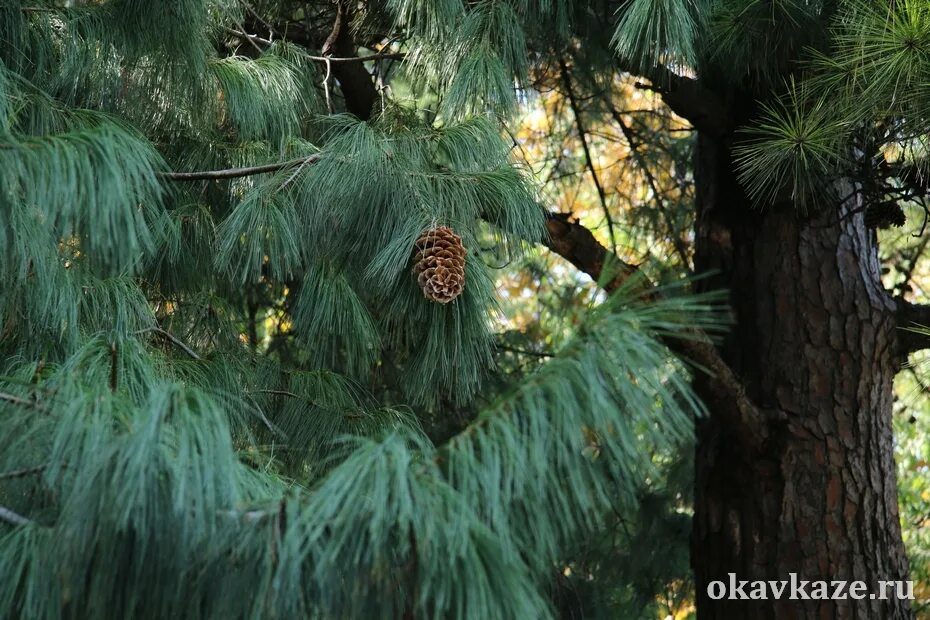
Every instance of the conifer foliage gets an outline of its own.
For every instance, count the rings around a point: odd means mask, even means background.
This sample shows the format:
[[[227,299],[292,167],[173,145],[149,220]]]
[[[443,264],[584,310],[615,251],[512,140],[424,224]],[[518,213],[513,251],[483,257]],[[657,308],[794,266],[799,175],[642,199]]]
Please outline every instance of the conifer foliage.
[[[659,339],[716,324],[709,301],[674,288],[643,300],[633,285],[586,309],[576,332],[549,361],[497,391],[485,387],[495,359],[493,262],[487,254],[514,256],[544,239],[545,219],[529,177],[510,160],[511,143],[499,123],[517,105],[513,80],[526,78],[525,23],[565,33],[574,8],[561,2],[388,0],[347,14],[349,3],[320,6],[286,1],[191,0],[3,1],[0,7],[0,324],[0,617],[48,618],[417,617],[538,618],[554,613],[546,590],[566,550],[598,526],[617,499],[631,507],[639,484],[655,469],[652,454],[686,445],[700,405]],[[460,433],[435,442],[422,420],[462,406],[477,412]],[[380,85],[370,119],[350,113],[351,70]],[[373,59],[361,61],[336,56],[366,45]]]

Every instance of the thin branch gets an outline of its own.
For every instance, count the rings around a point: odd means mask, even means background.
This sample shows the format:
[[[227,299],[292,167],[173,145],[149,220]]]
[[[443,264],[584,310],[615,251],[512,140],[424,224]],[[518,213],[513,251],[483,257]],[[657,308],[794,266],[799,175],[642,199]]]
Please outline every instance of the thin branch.
[[[308,56],[308,58],[317,62],[326,62],[327,60],[335,64],[346,63],[354,63],[378,60],[404,60],[407,54],[403,52],[380,52],[361,56],[349,57],[335,57],[313,56]]]
[[[554,356],[554,354],[546,352],[540,352],[498,344],[496,347],[498,350],[518,354],[525,355],[542,359],[550,358]]]
[[[297,166],[294,171],[279,187],[277,191],[279,192],[284,189],[297,178],[307,164],[311,163],[309,158]]]
[[[112,343],[110,347],[111,358],[110,387],[111,392],[116,392],[118,388],[118,367],[119,355],[118,348],[116,343]]]
[[[673,240],[673,245],[682,263],[686,268],[690,267],[687,248],[680,236],[673,228],[673,223],[669,214],[664,200],[658,188],[658,184],[639,149],[641,144],[630,127],[624,121],[621,115],[610,102],[608,106],[614,119],[624,136],[629,146],[631,153],[646,177],[647,181],[657,199],[659,211],[665,221]]]
[[[269,47],[272,45],[272,41],[261,37],[257,35],[252,35],[240,30],[233,29],[228,27],[224,27],[223,30],[228,33],[250,43],[257,48],[260,53],[263,50],[257,45],[260,44]]]
[[[288,438],[287,434],[282,431],[273,424],[267,417],[260,407],[256,406],[255,410],[258,416],[262,422],[270,432],[286,439]]]
[[[243,2],[244,5],[249,13],[259,22],[266,27],[269,31],[269,37],[276,37],[281,38],[280,34],[275,30],[275,28],[258,13],[249,2]]]
[[[318,62],[325,62],[330,67],[342,94],[345,107],[348,112],[363,120],[369,120],[379,95],[371,74],[357,56],[358,47],[355,42],[351,27],[357,8],[357,4],[348,0],[336,0],[337,15],[332,32],[322,47],[320,56],[310,58]],[[355,58],[352,62],[334,62],[334,58]],[[304,45],[310,49],[313,41],[308,41],[311,45]]]
[[[246,36],[245,39],[260,55],[264,53],[264,51],[255,40],[257,37],[250,36]],[[237,23],[237,24],[244,33],[244,28],[241,23]],[[267,41],[267,45],[271,46],[271,41]]]
[[[616,238],[613,221],[607,204],[606,195],[596,170],[588,141],[579,106],[571,81],[570,75],[564,59],[559,59],[563,83],[566,89],[566,94],[576,122],[587,166],[591,174],[607,224],[612,248],[615,254],[617,253]]]
[[[151,326],[136,333],[153,332],[161,336],[182,350],[196,361],[201,361],[202,358],[186,344],[168,331],[156,326]]]
[[[329,85],[332,69],[332,65],[330,60],[326,57],[325,61],[326,71],[322,84],[328,113],[333,114],[333,107],[329,89]]]
[[[0,473],[0,480],[6,480],[24,477],[35,474],[40,473],[46,469],[46,465],[35,466],[37,467],[26,468]]]
[[[273,433],[278,435],[286,439],[289,439],[287,435],[277,427],[269,420],[261,409],[261,408],[256,405],[255,410],[265,426]],[[302,398],[298,395],[289,391],[279,390],[261,389],[259,390],[251,390],[249,394],[259,394],[257,393],[286,396],[297,399]],[[306,399],[311,405],[315,405],[314,401]]]
[[[324,63],[328,61],[332,63],[355,63],[380,60],[404,60],[407,54],[403,52],[377,52],[368,55],[344,57],[336,57],[308,55],[307,58],[316,62]],[[259,36],[250,34],[237,30],[229,28],[223,28],[228,33],[234,35],[255,44],[270,46],[274,42]]]
[[[919,201],[923,211],[924,215],[921,227],[919,231],[911,236],[918,238],[922,237],[927,227],[928,222],[928,218],[930,218],[930,209],[928,209],[926,198],[922,197]]]
[[[251,390],[251,393],[256,393],[276,395],[285,396],[297,399],[302,398],[298,394],[288,391],[282,390],[262,389],[257,390]]]
[[[31,524],[31,520],[7,508],[0,506],[0,519],[13,525],[20,526]]]
[[[6,393],[0,392],[0,401],[8,402],[9,403],[26,407],[39,407],[38,403],[13,395]]]
[[[162,178],[179,181],[220,180],[238,178],[280,171],[294,167],[318,162],[320,158],[319,154],[312,155],[287,161],[255,166],[206,171],[184,172],[173,172],[159,173]]]

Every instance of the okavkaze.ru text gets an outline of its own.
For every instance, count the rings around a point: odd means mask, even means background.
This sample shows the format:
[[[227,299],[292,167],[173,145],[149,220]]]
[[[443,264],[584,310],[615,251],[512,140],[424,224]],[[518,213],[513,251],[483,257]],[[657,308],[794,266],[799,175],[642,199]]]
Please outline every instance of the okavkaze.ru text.
[[[788,579],[780,580],[738,580],[736,573],[728,573],[726,580],[711,581],[707,586],[707,595],[714,600],[726,599],[733,600],[841,600],[852,599],[856,600],[869,599],[877,600],[898,599],[914,599],[913,588],[913,581],[876,581],[872,587],[866,582],[853,580],[801,580],[796,573],[788,573]]]

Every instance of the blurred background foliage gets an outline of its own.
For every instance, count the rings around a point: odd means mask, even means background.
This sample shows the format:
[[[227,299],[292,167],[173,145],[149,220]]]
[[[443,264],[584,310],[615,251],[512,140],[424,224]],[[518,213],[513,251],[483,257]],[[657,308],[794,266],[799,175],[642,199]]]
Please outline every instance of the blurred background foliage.
[[[602,109],[602,101],[572,92],[559,74],[537,75],[529,106],[514,136],[514,152],[539,180],[554,211],[569,213],[591,229],[604,246],[614,246],[619,256],[660,278],[684,277],[690,268],[693,207],[693,176],[689,159],[693,130],[632,78],[617,80],[609,86],[614,109]],[[651,498],[641,504],[644,511],[605,533],[605,545],[583,551],[578,563],[607,567],[636,566],[634,574],[617,574],[606,580],[595,578],[590,582],[627,584],[608,594],[613,604],[621,602],[631,617],[689,617],[693,611],[688,569],[688,514],[691,489],[690,457],[686,451],[663,464],[666,478],[647,491]],[[505,307],[500,358],[520,370],[546,354],[550,344],[573,329],[573,310],[598,295],[597,287],[558,256],[540,251],[503,270],[496,282]],[[916,593],[915,610],[919,618],[930,609],[930,354],[917,352],[898,376],[895,385],[894,430],[902,527]],[[930,261],[924,204],[904,204],[908,217],[905,226],[879,230],[883,282],[888,290],[914,303],[930,303]],[[646,534],[653,527],[663,533],[632,553],[636,534]],[[584,582],[570,568],[564,583],[584,589]],[[663,566],[668,570],[653,574],[642,566]],[[653,564],[638,564],[644,558],[665,558]],[[639,578],[652,581],[652,585],[631,585]],[[633,593],[656,592],[644,601]],[[618,544],[611,541],[625,533],[629,538]]]

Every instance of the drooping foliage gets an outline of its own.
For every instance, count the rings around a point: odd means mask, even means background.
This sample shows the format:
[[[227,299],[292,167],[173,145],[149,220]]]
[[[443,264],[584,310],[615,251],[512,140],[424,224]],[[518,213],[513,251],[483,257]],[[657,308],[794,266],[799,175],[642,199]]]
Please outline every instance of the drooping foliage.
[[[31,523],[5,523],[2,609],[43,616],[103,614],[239,615],[242,591],[253,593],[251,613],[365,615],[374,605],[431,615],[534,616],[550,610],[539,594],[582,532],[600,531],[609,505],[633,512],[653,460],[639,448],[647,444],[675,454],[697,405],[653,336],[702,319],[702,306],[613,304],[578,313],[571,328],[552,329],[546,345],[576,335],[555,358],[502,351],[493,265],[510,264],[544,235],[543,200],[513,157],[518,149],[499,121],[556,87],[566,90],[555,115],[584,146],[567,157],[561,142],[545,172],[560,179],[560,206],[577,172],[592,177],[613,245],[638,236],[613,233],[617,205],[591,125],[604,118],[618,125],[643,182],[635,186],[660,208],[629,210],[635,228],[675,237],[679,264],[689,261],[680,208],[689,201],[687,172],[655,180],[655,169],[680,167],[683,141],[656,139],[653,152],[643,153],[641,137],[662,129],[620,107],[616,69],[632,69],[663,89],[671,73],[784,94],[779,101],[747,102],[739,158],[745,186],[765,204],[787,194],[812,208],[835,189],[830,180],[865,169],[881,182],[860,187],[874,203],[905,197],[925,165],[928,9],[920,0],[817,2],[747,0],[592,2],[560,0],[389,0],[345,8],[340,32],[335,6],[268,0],[87,1],[5,0],[0,7],[0,343],[3,355],[0,504]],[[408,271],[413,240],[437,223],[455,228],[469,249],[465,293],[449,307],[425,301]],[[371,120],[343,114],[353,96],[352,66],[376,89]],[[400,53],[361,63],[323,60],[349,34],[368,52]],[[228,170],[270,165],[263,173],[186,179],[169,171]],[[430,425],[454,414],[465,422],[441,442]]]
[[[718,326],[712,298],[689,295],[680,284],[666,288],[660,300],[642,297],[638,284],[575,304],[573,326],[551,341],[547,361],[512,367],[501,349],[498,267],[522,262],[546,236],[545,214],[536,184],[517,159],[504,121],[528,100],[524,87],[538,68],[526,49],[551,34],[567,42],[573,25],[590,21],[581,3],[393,1],[348,9],[291,2],[215,0],[70,2],[10,0],[0,10],[0,159],[0,617],[546,617],[557,612],[551,589],[568,557],[587,536],[613,526],[611,514],[636,512],[690,440],[691,421],[703,411],[662,341]],[[452,228],[468,249],[464,292],[445,306],[425,299],[410,270],[415,239],[436,225]],[[349,114],[353,71],[362,71],[377,94],[370,114]],[[327,57],[347,35],[379,57],[363,62]],[[463,422],[450,433],[442,420]]]
[[[680,274],[689,264],[690,128],[647,100],[692,78],[721,92],[750,93],[731,122],[740,181],[763,209],[786,199],[806,209],[825,208],[854,191],[868,207],[917,209],[926,195],[930,12],[922,0],[762,1],[398,0],[316,3],[276,0],[74,1],[0,2],[0,433],[0,613],[37,617],[132,616],[539,617],[563,612],[582,596],[605,616],[652,611],[656,592],[680,576],[646,567],[648,532],[664,532],[679,544],[667,554],[678,559],[687,507],[673,479],[687,456],[691,419],[701,408],[661,342],[696,325],[710,329],[709,301],[670,288],[665,299],[640,300],[631,286],[605,302],[571,274],[560,279],[533,247],[546,237],[545,207],[570,211],[590,224],[604,244],[634,263],[667,252]],[[414,241],[437,225],[454,229],[468,250],[463,294],[447,306],[426,300],[410,272]],[[512,313],[532,288],[540,307],[517,320]],[[520,283],[514,296],[498,285],[503,272]],[[642,270],[661,278],[664,270],[647,261]]]

